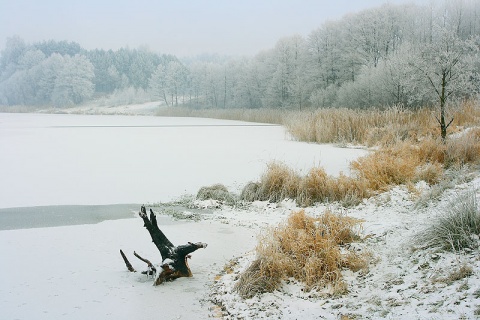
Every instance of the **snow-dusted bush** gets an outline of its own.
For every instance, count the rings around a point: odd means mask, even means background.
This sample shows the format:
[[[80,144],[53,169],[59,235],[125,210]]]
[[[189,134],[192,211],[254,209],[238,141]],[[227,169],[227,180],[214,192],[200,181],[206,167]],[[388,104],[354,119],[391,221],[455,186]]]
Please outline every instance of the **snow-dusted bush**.
[[[252,201],[259,200],[260,198],[259,191],[260,193],[260,183],[256,182],[249,182],[242,190],[240,197],[241,200],[252,202]]]
[[[196,198],[199,200],[206,200],[210,199],[215,200],[226,202],[230,202],[229,203],[234,201],[234,197],[228,190],[224,185],[220,184],[214,184],[216,185],[201,187],[197,194]]]

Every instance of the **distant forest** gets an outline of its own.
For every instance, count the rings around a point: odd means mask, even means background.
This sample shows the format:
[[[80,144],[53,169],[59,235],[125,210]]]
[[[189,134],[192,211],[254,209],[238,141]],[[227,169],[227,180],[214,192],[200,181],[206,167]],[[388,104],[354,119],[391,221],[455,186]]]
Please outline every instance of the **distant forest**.
[[[152,101],[160,101],[169,106],[185,106],[195,108],[315,108],[340,107],[361,108],[400,105],[411,108],[437,103],[439,98],[460,99],[475,97],[480,93],[480,0],[465,1],[446,1],[441,5],[397,5],[389,4],[345,16],[339,20],[325,23],[305,37],[295,35],[279,39],[275,47],[251,57],[200,56],[182,60],[172,55],[154,53],[147,49],[87,50],[73,42],[51,40],[29,44],[16,35],[8,39],[0,57],[0,105],[24,105],[66,107],[102,99],[117,104]]]

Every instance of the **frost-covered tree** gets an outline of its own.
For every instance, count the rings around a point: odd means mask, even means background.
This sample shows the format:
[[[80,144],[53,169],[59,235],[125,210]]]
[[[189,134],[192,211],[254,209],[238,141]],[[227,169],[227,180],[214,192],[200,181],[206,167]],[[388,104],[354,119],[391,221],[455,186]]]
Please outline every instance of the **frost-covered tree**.
[[[171,99],[171,105],[178,105],[179,95],[184,96],[186,83],[188,78],[188,71],[184,65],[177,61],[172,61],[168,63],[165,72],[165,84],[168,89],[170,93]]]
[[[307,99],[305,89],[308,82],[306,71],[306,42],[301,36],[297,35],[280,39],[272,50],[268,54],[265,65],[265,69],[268,73],[267,81],[266,94],[264,101],[266,106],[283,108],[297,106],[301,108]]]
[[[18,68],[19,60],[20,58],[27,49],[28,48],[24,40],[17,36],[13,36],[6,39],[5,49],[1,52],[0,63],[0,81],[8,79],[12,75],[13,75]]]
[[[82,55],[76,55],[72,57],[68,56],[64,56],[64,63],[61,69],[55,79],[55,85],[52,94],[52,101],[55,106],[67,106],[80,103],[92,96],[94,92],[93,77],[94,79],[94,67],[86,57]]]
[[[315,30],[308,36],[307,45],[308,54],[306,55],[309,62],[308,74],[309,74],[311,83],[315,90],[324,89],[331,85],[337,84],[340,78],[340,73],[343,68],[341,62],[342,45],[340,42],[341,26],[336,22],[328,22],[321,27]]]
[[[432,43],[424,46],[409,64],[412,71],[412,79],[411,84],[417,90],[411,90],[423,99],[429,99],[432,103],[436,100],[439,106],[439,117],[437,117],[440,127],[442,140],[446,139],[447,130],[453,119],[446,119],[446,107],[449,100],[455,97],[466,97],[471,96],[478,90],[471,81],[474,76],[474,62],[478,57],[478,48],[472,40],[462,40],[453,32],[445,28],[439,28]]]
[[[159,64],[149,80],[149,88],[154,98],[163,100],[168,107],[169,105],[167,94],[166,71],[165,65]]]

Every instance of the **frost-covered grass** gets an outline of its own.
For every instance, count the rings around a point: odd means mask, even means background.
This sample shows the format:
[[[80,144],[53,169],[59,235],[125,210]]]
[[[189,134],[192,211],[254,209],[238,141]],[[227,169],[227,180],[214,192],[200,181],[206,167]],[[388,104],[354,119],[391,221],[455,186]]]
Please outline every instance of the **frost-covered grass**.
[[[476,191],[471,191],[459,195],[451,200],[444,208],[440,209],[436,219],[431,224],[428,228],[417,235],[416,242],[420,245],[427,247],[438,247],[448,250],[459,251],[467,248],[471,250],[477,248],[480,243],[480,208],[477,200]]]

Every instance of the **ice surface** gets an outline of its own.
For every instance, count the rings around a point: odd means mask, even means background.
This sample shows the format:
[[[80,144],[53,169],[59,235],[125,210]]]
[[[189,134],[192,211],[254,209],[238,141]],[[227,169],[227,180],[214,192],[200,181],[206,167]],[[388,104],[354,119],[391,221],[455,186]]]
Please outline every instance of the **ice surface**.
[[[248,182],[259,178],[269,161],[281,161],[294,168],[305,171],[316,165],[323,165],[328,173],[336,174],[340,171],[347,171],[350,160],[364,154],[365,150],[336,148],[332,146],[303,143],[292,141],[283,127],[233,121],[191,118],[166,118],[149,116],[100,116],[33,114],[0,114],[0,208],[48,205],[110,204],[121,203],[147,203],[170,200],[185,193],[195,194],[200,187],[218,183],[224,184],[232,191],[238,191]]]

